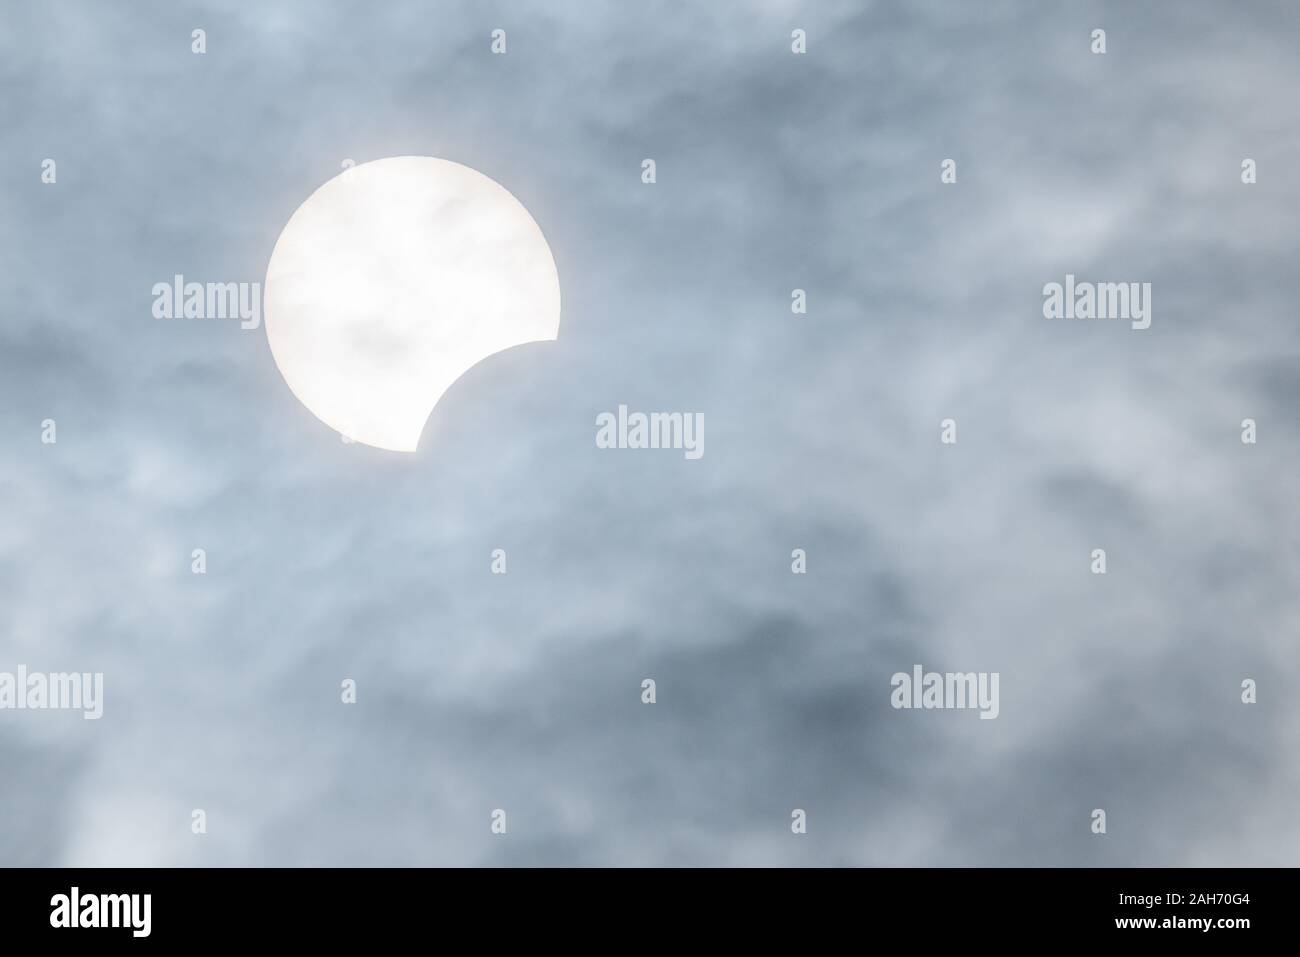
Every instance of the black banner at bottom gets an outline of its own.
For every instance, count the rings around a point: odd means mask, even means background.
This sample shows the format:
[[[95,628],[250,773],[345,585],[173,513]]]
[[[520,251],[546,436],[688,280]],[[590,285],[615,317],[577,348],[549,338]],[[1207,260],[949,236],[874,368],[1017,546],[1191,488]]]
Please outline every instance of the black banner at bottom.
[[[718,940],[733,946],[752,939],[768,945],[785,939],[832,942],[846,935],[920,934],[926,944],[1129,938],[1143,944],[1209,942],[1220,948],[1286,934],[1294,871],[1266,869],[1030,869],[731,870],[149,869],[0,869],[0,923],[6,941],[101,946],[200,943],[206,946],[268,942],[328,945],[402,943],[426,928],[491,943],[519,937],[534,945],[549,942],[684,941]]]

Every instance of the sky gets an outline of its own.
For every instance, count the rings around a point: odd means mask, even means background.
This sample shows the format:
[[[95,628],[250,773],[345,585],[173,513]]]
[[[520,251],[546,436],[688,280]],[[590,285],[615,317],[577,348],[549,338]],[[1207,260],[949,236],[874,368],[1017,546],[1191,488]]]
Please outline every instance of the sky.
[[[7,5],[0,53],[0,672],[103,672],[103,718],[65,711],[0,710],[0,865],[912,866],[1294,865],[1300,855],[1300,729],[1297,292],[1299,8],[1290,3],[807,2],[629,3],[100,3],[55,0]],[[438,403],[411,455],[344,443],[286,388],[260,326],[153,318],[151,287],[178,274],[203,282],[262,282],[278,235],[297,207],[343,165],[405,154],[450,158],[500,182],[527,208],[548,239],[563,290],[559,338],[503,351],[464,374]],[[1065,278],[1152,284],[1152,326],[1044,319],[1043,286]],[[1000,715],[892,708],[891,676],[914,667],[1000,675]],[[619,408],[703,413],[705,453],[597,448],[596,416]],[[807,291],[807,315],[791,314],[793,289]]]

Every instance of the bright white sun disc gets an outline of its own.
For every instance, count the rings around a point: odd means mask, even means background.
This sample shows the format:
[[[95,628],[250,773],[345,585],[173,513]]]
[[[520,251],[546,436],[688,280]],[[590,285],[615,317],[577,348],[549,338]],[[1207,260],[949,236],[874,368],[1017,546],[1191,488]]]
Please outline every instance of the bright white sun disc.
[[[275,362],[293,394],[322,421],[349,438],[384,449],[414,452],[427,418],[441,396],[464,372],[489,355],[522,343],[556,339],[560,314],[560,284],[549,246],[531,215],[504,187],[467,166],[436,158],[407,156],[383,159],[355,166],[321,186],[293,214],[273,249],[265,282],[265,329]]]

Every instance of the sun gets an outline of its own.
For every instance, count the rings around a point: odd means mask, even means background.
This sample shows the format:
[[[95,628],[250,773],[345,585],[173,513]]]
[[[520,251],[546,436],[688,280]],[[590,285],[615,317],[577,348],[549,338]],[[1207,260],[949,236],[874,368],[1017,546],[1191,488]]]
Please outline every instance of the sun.
[[[522,204],[500,184],[463,164],[429,157],[401,156],[357,165],[321,186],[293,214],[273,248],[265,283],[265,329],[274,360],[292,392],[314,415],[346,437],[381,449],[414,452],[427,418],[440,398],[463,373],[486,357],[519,344],[556,339],[560,316],[560,287],[554,259],[540,228]]]

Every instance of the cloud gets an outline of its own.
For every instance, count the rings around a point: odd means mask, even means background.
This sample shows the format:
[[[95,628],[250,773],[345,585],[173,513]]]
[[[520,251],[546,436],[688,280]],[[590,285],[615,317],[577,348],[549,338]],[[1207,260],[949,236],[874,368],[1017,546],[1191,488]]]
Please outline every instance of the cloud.
[[[801,4],[560,7],[298,4],[233,13],[213,4],[174,4],[157,16],[78,2],[18,5],[0,45],[0,71],[14,91],[0,138],[8,163],[0,228],[0,432],[8,452],[0,486],[12,516],[0,528],[0,667],[105,672],[104,720],[0,712],[0,760],[23,770],[0,794],[0,860],[52,864],[1281,864],[1293,861],[1298,837],[1284,798],[1296,785],[1295,549],[1294,262],[1290,49],[1294,10],[1190,3],[1145,12],[1126,5]],[[457,382],[436,408],[412,457],[346,445],[295,401],[257,330],[152,319],[150,287],[179,273],[200,281],[261,281],[276,236],[300,201],[350,160],[415,153],[445,156],[488,173],[528,206],[554,250],[564,296],[559,340],[495,355]],[[595,449],[595,415],[619,405],[705,413],[708,449],[700,461]],[[1042,320],[1041,287],[1065,274],[1154,283],[1152,329]],[[919,662],[929,669],[1001,672],[1001,717],[891,710],[888,677]],[[1108,29],[1108,55],[1088,54],[1089,30]],[[809,30],[807,57],[788,54],[793,27]],[[1244,156],[1260,160],[1259,184],[1239,184]],[[937,442],[942,418],[958,419],[958,445]],[[808,549],[808,576],[788,572],[793,547]],[[1108,809],[1106,837],[1088,832],[1091,808]],[[1260,681],[1259,704],[1239,703],[1242,678]],[[511,52],[491,57],[487,37],[501,25]],[[1259,420],[1259,445],[1239,442],[1242,418]],[[809,316],[789,314],[794,287],[808,290]],[[188,52],[193,27],[208,29],[208,54]],[[191,809],[208,810],[209,834],[190,834]],[[790,834],[792,808],[809,811],[808,835]],[[42,158],[58,159],[58,184],[39,183]],[[1095,547],[1108,549],[1108,575],[1088,573]],[[496,807],[510,814],[506,838],[487,829]],[[658,160],[658,184],[640,184],[642,158]],[[640,704],[642,678],[658,680],[658,704]],[[338,702],[343,678],[358,680],[358,704]],[[946,157],[958,160],[957,186],[937,181]],[[58,420],[58,444],[39,443],[45,417]],[[506,577],[488,571],[496,547],[510,556]],[[190,550],[202,547],[209,572],[190,574]]]

